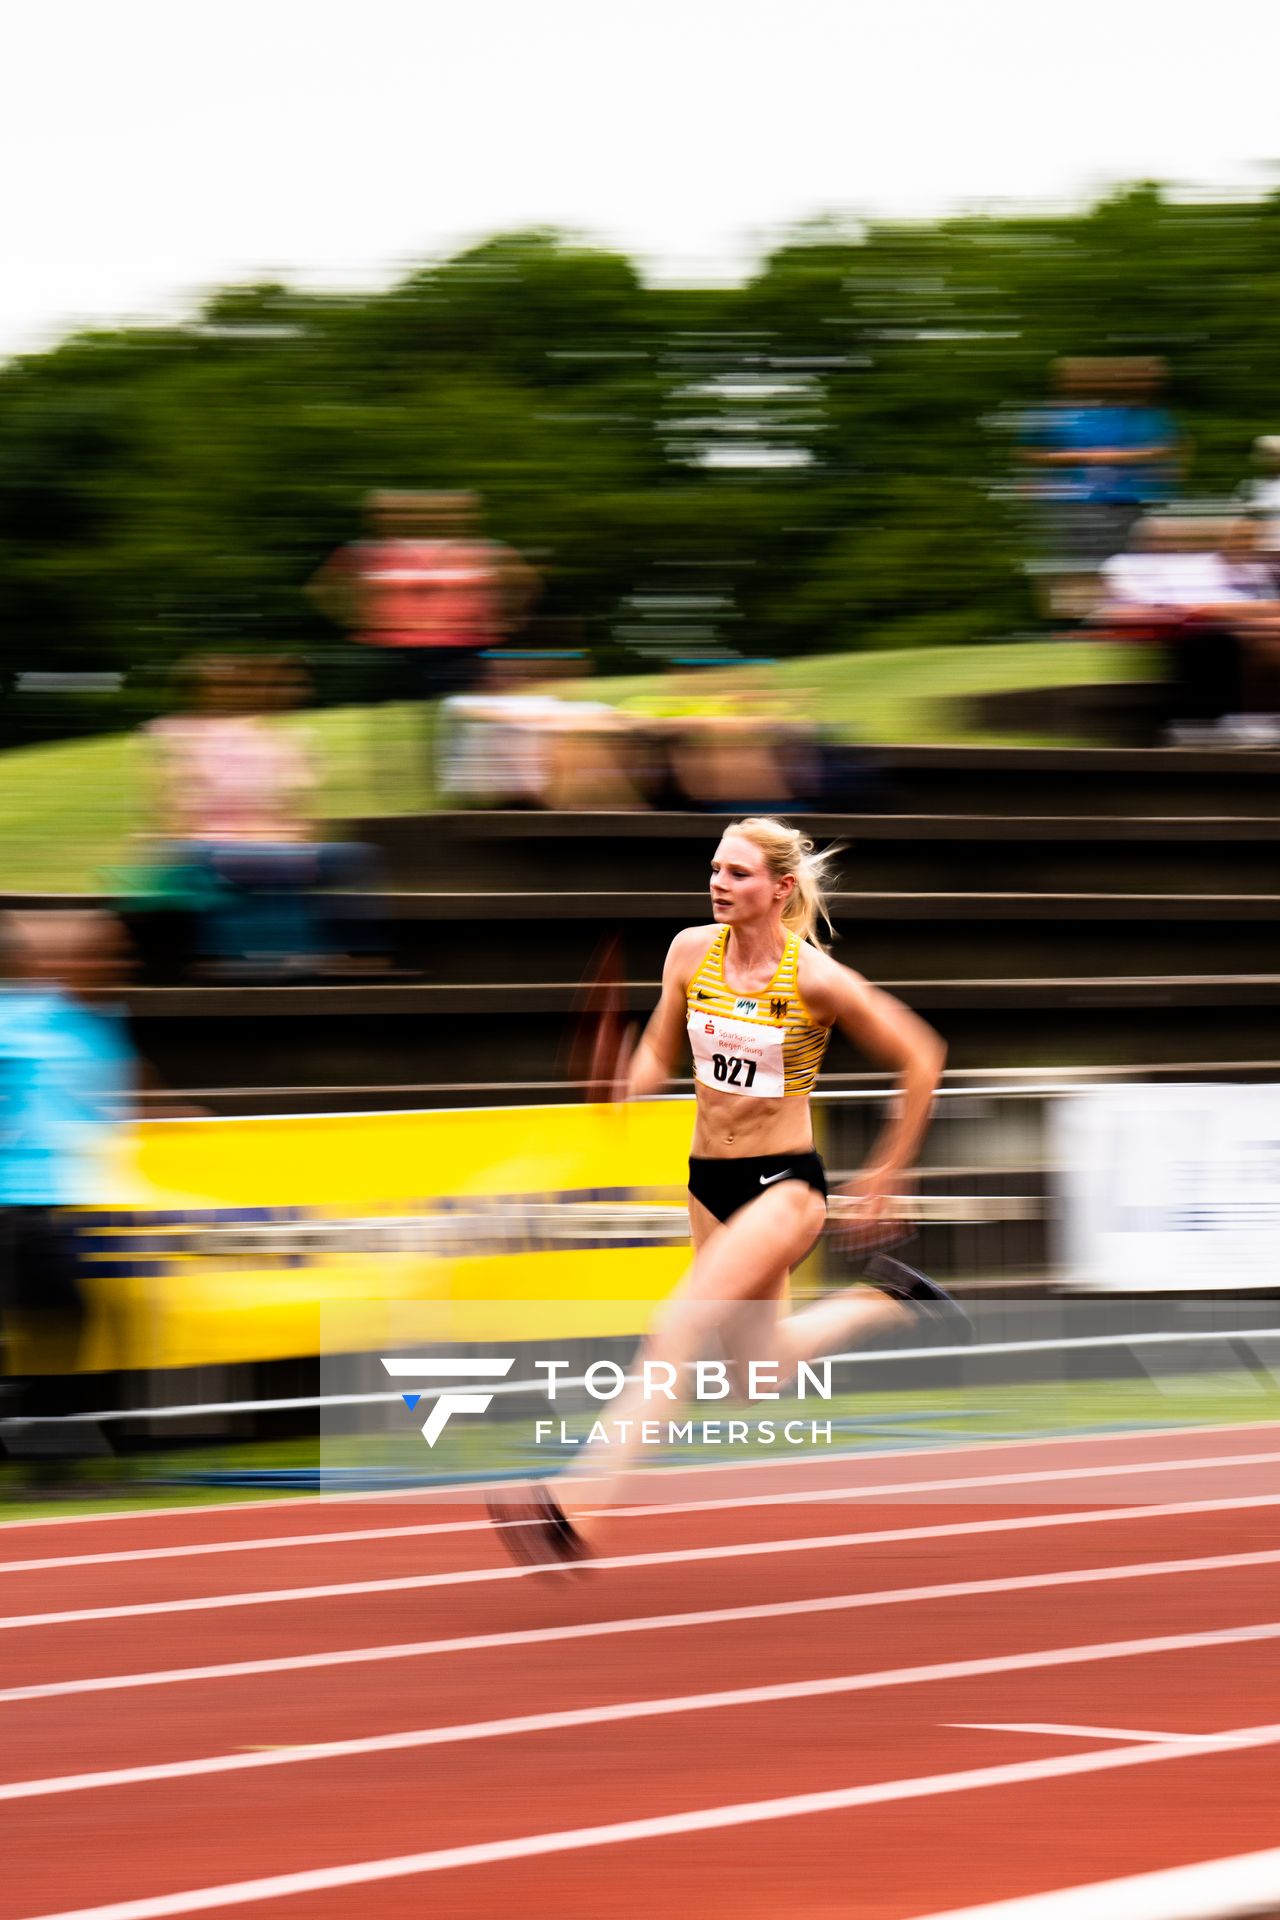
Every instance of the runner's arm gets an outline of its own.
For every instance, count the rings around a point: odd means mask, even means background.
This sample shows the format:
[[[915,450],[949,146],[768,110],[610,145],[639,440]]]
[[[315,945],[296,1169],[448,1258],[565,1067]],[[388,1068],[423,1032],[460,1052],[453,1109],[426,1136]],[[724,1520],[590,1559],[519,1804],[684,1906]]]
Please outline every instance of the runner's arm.
[[[634,1099],[659,1092],[670,1077],[678,1060],[686,1019],[686,994],[689,976],[690,932],[696,940],[699,930],[691,929],[678,934],[672,942],[664,964],[661,996],[630,1061],[625,1086],[625,1098]]]
[[[802,959],[801,992],[816,1017],[832,1020],[870,1061],[897,1074],[900,1096],[870,1155],[862,1180],[878,1185],[909,1169],[915,1162],[928,1125],[946,1057],[945,1042],[926,1022],[894,997],[815,949],[805,948]]]

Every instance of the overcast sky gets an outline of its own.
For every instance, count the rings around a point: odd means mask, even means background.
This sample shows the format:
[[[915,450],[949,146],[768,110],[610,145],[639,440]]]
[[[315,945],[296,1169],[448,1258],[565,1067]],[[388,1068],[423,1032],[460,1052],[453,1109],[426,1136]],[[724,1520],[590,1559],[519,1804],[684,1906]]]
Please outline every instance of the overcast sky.
[[[624,247],[651,275],[688,280],[743,272],[782,227],[823,211],[923,213],[1010,200],[1078,200],[1115,181],[1148,176],[1218,188],[1265,186],[1280,178],[1280,0],[1216,0],[1212,6],[1125,0],[647,0],[216,0],[8,0],[0,19],[5,85],[0,127],[0,352],[39,344],[76,322],[187,311],[204,288],[268,274],[311,286],[384,285],[402,267],[496,230],[531,224],[564,226]]]

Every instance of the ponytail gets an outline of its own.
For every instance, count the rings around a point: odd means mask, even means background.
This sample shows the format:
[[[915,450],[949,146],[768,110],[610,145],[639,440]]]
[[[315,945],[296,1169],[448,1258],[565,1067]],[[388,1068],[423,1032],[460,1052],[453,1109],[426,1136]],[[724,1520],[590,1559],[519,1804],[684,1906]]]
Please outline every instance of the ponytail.
[[[734,823],[728,830],[748,840],[764,854],[769,871],[775,878],[794,877],[796,883],[782,910],[783,925],[800,939],[820,947],[816,932],[821,921],[829,934],[835,934],[827,906],[828,872],[842,849],[833,846],[817,853],[813,842],[799,831],[770,816],[754,816]]]

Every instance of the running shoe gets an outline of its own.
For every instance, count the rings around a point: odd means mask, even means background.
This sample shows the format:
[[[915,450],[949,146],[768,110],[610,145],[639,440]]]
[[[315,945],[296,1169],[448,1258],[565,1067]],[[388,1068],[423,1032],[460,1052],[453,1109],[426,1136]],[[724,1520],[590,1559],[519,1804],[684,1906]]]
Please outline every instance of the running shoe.
[[[585,1540],[547,1487],[537,1484],[530,1488],[526,1499],[514,1503],[495,1495],[488,1499],[488,1512],[511,1558],[518,1563],[541,1568],[570,1570],[591,1556]]]
[[[949,1344],[965,1344],[972,1338],[973,1328],[970,1317],[958,1300],[937,1283],[899,1260],[885,1254],[878,1254],[868,1261],[864,1270],[866,1278],[879,1289],[913,1310],[922,1328]]]

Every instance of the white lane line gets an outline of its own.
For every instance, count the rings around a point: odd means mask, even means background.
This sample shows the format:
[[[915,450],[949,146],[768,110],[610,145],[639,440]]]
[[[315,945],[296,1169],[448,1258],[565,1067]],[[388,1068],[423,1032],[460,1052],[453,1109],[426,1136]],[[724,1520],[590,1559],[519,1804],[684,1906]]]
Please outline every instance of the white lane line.
[[[1135,1729],[1098,1727],[1058,1723],[963,1723],[945,1723],[961,1730],[994,1731],[1058,1736],[1094,1740],[1098,1739],[1128,1742],[1140,1741],[1185,1744],[1222,1743],[1223,1735],[1211,1733],[1177,1733]]]
[[[889,1481],[848,1488],[800,1490],[609,1509],[610,1517],[621,1520],[740,1509],[855,1501],[875,1498],[1092,1479],[1274,1464],[1280,1461],[1280,1450],[1260,1453],[1196,1457],[1147,1463],[1139,1467],[1129,1463],[1028,1470],[1014,1473],[942,1478],[905,1483]],[[0,1575],[238,1552],[257,1551],[486,1530],[492,1524],[483,1518],[466,1520],[292,1535],[282,1535],[63,1556],[0,1563]]]
[[[97,1789],[113,1788],[514,1737],[731,1708],[769,1705],[996,1675],[1135,1658],[1240,1644],[1240,1628],[1224,1629],[1046,1649],[919,1666],[650,1699],[444,1725],[332,1741],[218,1754],[199,1758],[0,1783],[0,1804]],[[1280,1621],[1250,1628],[1250,1640],[1280,1639]]]
[[[1280,1847],[1191,1865],[1078,1886],[925,1916],[921,1920],[1097,1920],[1100,1915],[1124,1915],[1126,1920],[1234,1920],[1280,1903]]]
[[[0,1521],[0,1543],[11,1530],[131,1522],[153,1519],[218,1517],[228,1514],[313,1506],[319,1502],[331,1506],[389,1500],[448,1503],[477,1498],[477,1487],[457,1484],[434,1488],[408,1487],[345,1492],[328,1490],[296,1495],[267,1495],[259,1500],[197,1503],[11,1518]],[[993,1454],[1105,1443],[1120,1446],[1207,1437],[1227,1438],[1253,1433],[1276,1434],[1276,1420],[1184,1426],[1154,1427],[1140,1431],[1110,1429],[1068,1434],[1028,1435],[999,1440],[973,1441],[928,1448],[927,1459]],[[678,1479],[754,1471],[770,1475],[805,1468],[839,1467],[845,1470],[892,1460],[911,1462],[925,1458],[919,1445],[879,1449],[872,1455],[841,1452],[761,1463],[753,1459],[661,1470],[664,1478]],[[485,1486],[527,1485],[528,1474]],[[1138,1467],[1143,1463],[1137,1458],[1129,1464]]]
[[[1280,1507],[1280,1494],[1111,1508],[851,1533],[841,1533],[602,1557],[590,1563],[586,1577],[602,1572],[861,1547],[903,1542],[1126,1522],[1131,1525],[1145,1520]],[[1,1631],[335,1598],[474,1585],[536,1577],[541,1569],[514,1565],[296,1588],[261,1590],[32,1614],[0,1616]]]
[[[225,1663],[36,1684],[0,1691],[0,1704],[189,1682],[212,1681],[342,1666],[616,1636],[941,1601],[1002,1593],[1229,1570],[1280,1563],[1280,1549],[1200,1558],[1147,1562],[883,1590],[798,1600],[507,1631]]]
[[[445,1534],[459,1534],[489,1529],[494,1524],[487,1519],[472,1519],[463,1521],[405,1524],[399,1526],[342,1530],[303,1534],[266,1536],[163,1547],[156,1546],[65,1556],[56,1556],[20,1561],[0,1562],[0,1575],[45,1571],[242,1552],[272,1550]]]
[[[808,1490],[649,1505],[617,1510],[619,1517],[663,1516],[685,1512],[706,1512],[793,1504],[841,1502],[889,1495],[914,1496],[924,1493],[974,1490],[986,1487],[1029,1485],[1131,1475],[1140,1479],[1150,1474],[1274,1464],[1280,1461],[1280,1451],[1262,1453],[1208,1456],[1136,1464],[1132,1462],[1021,1471],[1011,1473],[909,1482],[891,1482],[847,1489]]]
[[[170,1916],[446,1871],[762,1823],[958,1793],[1004,1787],[1204,1756],[1206,1751],[1158,1743],[907,1778],[759,1801],[734,1803],[671,1814],[530,1835],[276,1875],[37,1916],[27,1920],[167,1920]],[[1240,1753],[1280,1745],[1280,1723],[1236,1729],[1223,1739]],[[1133,1910],[1121,1907],[1127,1920],[1137,1920]],[[935,1916],[935,1920],[963,1920],[954,1915]],[[979,1920],[972,1910],[964,1920]],[[1101,1911],[1094,1906],[1086,1920]]]

